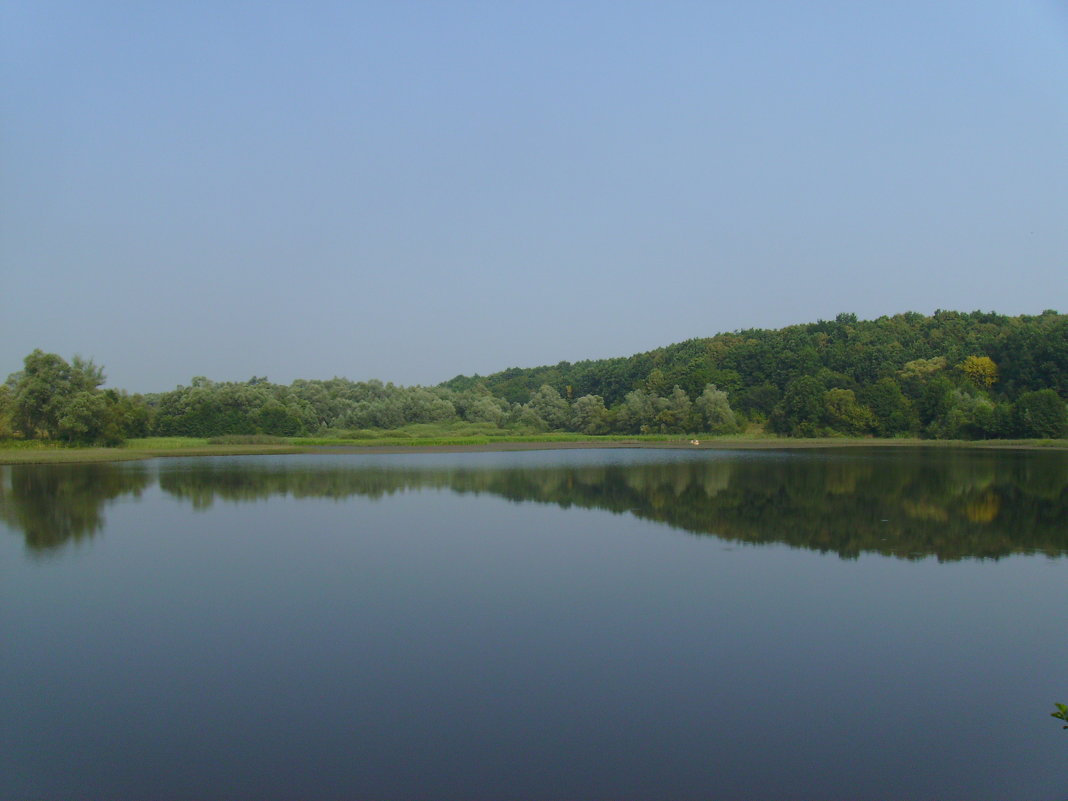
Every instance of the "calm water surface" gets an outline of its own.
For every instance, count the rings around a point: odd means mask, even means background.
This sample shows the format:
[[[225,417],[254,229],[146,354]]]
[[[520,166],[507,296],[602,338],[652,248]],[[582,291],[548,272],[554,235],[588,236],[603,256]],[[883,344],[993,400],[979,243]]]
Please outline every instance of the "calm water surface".
[[[1048,713],[1068,698],[1068,454],[886,449],[794,453],[622,450],[362,456],[347,455],[178,459],[116,465],[0,467],[0,799],[130,798],[163,799],[1054,799],[1068,799],[1068,735]]]

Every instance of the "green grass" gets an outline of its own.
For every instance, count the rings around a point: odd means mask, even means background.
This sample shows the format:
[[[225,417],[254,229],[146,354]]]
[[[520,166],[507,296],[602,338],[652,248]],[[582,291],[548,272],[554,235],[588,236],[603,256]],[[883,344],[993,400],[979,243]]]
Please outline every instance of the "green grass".
[[[195,456],[276,453],[298,453],[303,449],[282,438],[281,444],[213,444],[206,438],[176,437],[153,437],[128,440],[118,447],[72,447],[60,443],[10,440],[0,442],[0,464],[70,463],[137,460],[167,456]]]
[[[67,447],[64,443],[52,441],[8,439],[6,440],[0,440],[0,446],[3,450],[34,451],[51,450],[62,449]]]
[[[71,447],[56,443],[33,443],[5,441],[0,443],[0,464],[68,463],[114,461],[147,458],[142,455],[129,452],[121,448],[95,447]]]
[[[214,445],[281,445],[288,444],[287,438],[285,437],[262,434],[253,434],[249,435],[227,435],[210,438],[207,443]]]
[[[134,449],[141,450],[148,449],[152,450],[156,449],[167,450],[192,447],[201,447],[209,444],[209,438],[175,437],[151,437],[147,438],[131,439],[124,442],[120,447],[126,449]]]

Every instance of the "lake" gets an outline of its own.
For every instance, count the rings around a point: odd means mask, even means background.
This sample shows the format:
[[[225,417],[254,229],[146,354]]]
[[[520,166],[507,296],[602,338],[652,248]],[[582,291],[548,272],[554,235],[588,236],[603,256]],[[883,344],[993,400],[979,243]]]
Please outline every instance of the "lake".
[[[790,451],[574,450],[493,453],[220,457],[111,464],[0,467],[0,798],[279,799],[1044,799],[1068,799],[1068,734],[1049,713],[1068,696],[1068,453],[875,448]]]

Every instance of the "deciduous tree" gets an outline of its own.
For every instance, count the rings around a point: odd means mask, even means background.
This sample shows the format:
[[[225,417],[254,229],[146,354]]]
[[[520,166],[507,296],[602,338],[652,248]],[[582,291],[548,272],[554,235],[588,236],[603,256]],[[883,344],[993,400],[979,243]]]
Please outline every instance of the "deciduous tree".
[[[740,428],[735,414],[730,405],[727,392],[721,390],[714,384],[708,384],[694,403],[700,430],[712,434],[730,434],[738,432]]]
[[[570,409],[566,400],[564,400],[556,389],[546,384],[541,386],[531,399],[528,405],[530,409],[542,419],[550,429],[565,429],[570,421]]]
[[[590,435],[606,434],[608,430],[608,413],[602,397],[594,395],[586,395],[579,398],[572,404],[571,411],[572,415],[571,428],[576,431]]]
[[[1031,438],[1059,438],[1068,435],[1068,407],[1052,388],[1037,391],[1024,393],[1016,402],[1014,417],[1017,436]]]
[[[998,381],[998,369],[996,363],[987,356],[969,356],[959,366],[962,373],[977,387],[983,389],[990,389]]]

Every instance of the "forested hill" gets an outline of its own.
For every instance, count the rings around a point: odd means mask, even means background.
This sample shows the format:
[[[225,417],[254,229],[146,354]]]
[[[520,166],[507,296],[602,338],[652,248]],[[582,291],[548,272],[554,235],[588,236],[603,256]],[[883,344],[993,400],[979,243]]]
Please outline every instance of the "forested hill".
[[[986,357],[995,363],[996,372],[980,382],[996,396],[1012,400],[1024,392],[1050,388],[1068,399],[1068,316],[1049,310],[1037,316],[1006,316],[993,313],[936,311],[931,317],[912,312],[867,321],[842,313],[836,319],[775,329],[751,329],[690,340],[632,356],[528,368],[512,368],[487,376],[458,376],[443,384],[457,390],[479,385],[512,402],[525,403],[544,384],[567,396],[600,395],[608,407],[618,403],[635,388],[662,396],[678,385],[693,399],[710,383],[728,392],[735,411],[770,413],[787,388],[800,377],[814,377],[829,389],[837,387],[857,390],[887,378],[907,384],[916,375],[960,368],[969,357]]]
[[[114,444],[132,436],[325,435],[357,439],[412,426],[478,428],[480,434],[574,431],[586,434],[733,434],[767,432],[789,436],[919,436],[933,438],[1057,438],[1068,434],[1068,316],[1049,311],[1037,316],[1008,317],[990,313],[937,312],[931,316],[910,313],[863,322],[846,313],[833,320],[775,330],[748,330],[696,339],[629,357],[508,370],[485,377],[458,377],[435,387],[405,387],[379,381],[299,380],[283,386],[256,376],[244,382],[216,382],[200,376],[170,392],[142,395],[102,388],[104,371],[92,362],[35,350],[24,359],[24,368],[0,385],[0,439],[43,439]]]

